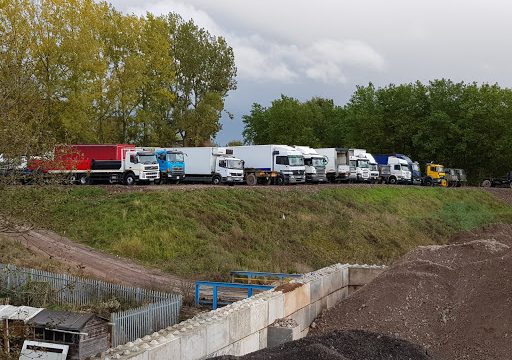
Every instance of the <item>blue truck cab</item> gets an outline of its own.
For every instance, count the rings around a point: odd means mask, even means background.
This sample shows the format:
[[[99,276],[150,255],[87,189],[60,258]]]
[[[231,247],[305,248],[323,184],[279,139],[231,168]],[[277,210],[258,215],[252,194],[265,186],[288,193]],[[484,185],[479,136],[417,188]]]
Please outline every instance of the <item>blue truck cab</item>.
[[[168,183],[172,182],[177,183],[185,178],[185,164],[184,153],[178,149],[160,149],[155,151],[157,158],[159,166],[160,174],[160,178],[162,182],[166,182]]]

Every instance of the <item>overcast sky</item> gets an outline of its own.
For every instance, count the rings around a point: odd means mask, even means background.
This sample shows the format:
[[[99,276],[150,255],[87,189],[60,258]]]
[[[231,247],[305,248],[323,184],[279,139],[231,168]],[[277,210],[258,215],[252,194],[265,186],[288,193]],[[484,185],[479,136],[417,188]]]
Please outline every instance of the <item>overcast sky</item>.
[[[233,48],[238,72],[238,89],[229,94],[225,108],[236,116],[234,120],[222,118],[223,128],[215,140],[222,145],[233,139],[240,139],[243,128],[241,116],[249,113],[252,103],[257,102],[267,106],[282,94],[305,100],[315,96],[332,98],[339,104],[345,104],[357,85],[365,85],[369,82],[382,86],[392,83],[423,81],[444,77],[457,81],[498,82],[501,86],[512,87],[512,3],[508,1],[440,0],[241,0],[111,0],[112,4],[120,11],[142,15],[149,11],[155,14],[175,12],[205,28],[215,35],[224,36]]]

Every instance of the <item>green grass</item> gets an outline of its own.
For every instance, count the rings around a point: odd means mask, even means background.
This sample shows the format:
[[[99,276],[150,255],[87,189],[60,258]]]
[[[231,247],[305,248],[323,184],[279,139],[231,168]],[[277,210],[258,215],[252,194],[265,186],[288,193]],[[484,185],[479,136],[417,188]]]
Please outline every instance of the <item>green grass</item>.
[[[475,189],[458,190],[435,188],[392,187],[372,188],[326,188],[311,192],[302,191],[300,186],[284,192],[277,189],[239,188],[198,189],[190,191],[159,190],[146,192],[136,191],[112,192],[106,187],[49,187],[45,188],[18,187],[4,190],[0,206],[8,207],[14,216],[52,230],[103,251],[135,259],[178,275],[215,277],[236,269],[268,271],[300,272],[318,268],[337,262],[386,264],[416,246],[444,242],[450,234],[490,223],[501,222],[512,223],[512,209],[486,192]]]

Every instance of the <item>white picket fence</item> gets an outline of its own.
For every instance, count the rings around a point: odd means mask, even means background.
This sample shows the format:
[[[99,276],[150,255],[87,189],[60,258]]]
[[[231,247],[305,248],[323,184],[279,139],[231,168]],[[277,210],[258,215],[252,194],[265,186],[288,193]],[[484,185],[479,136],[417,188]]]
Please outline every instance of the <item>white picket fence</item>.
[[[27,290],[27,284],[34,283],[45,283],[51,291],[52,302],[62,305],[85,306],[94,304],[114,298],[120,301],[134,304],[139,307],[111,314],[112,332],[112,347],[144,336],[177,323],[179,319],[179,315],[182,304],[182,298],[181,294],[168,293],[116,284],[103,281],[72,276],[65,274],[57,274],[35,269],[17,267],[13,265],[0,264],[0,289],[22,293]]]

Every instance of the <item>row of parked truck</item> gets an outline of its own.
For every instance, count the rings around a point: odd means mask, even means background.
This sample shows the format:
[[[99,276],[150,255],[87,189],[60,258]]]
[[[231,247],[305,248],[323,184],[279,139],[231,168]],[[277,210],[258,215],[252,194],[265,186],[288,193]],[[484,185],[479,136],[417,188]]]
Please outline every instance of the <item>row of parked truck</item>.
[[[441,164],[428,163],[423,174],[418,163],[403,154],[372,155],[363,149],[337,148],[313,148],[305,146],[269,145],[260,145],[221,147],[142,148],[127,144],[115,144],[113,145],[69,145],[56,147],[51,155],[44,158],[29,159],[24,167],[24,174],[28,176],[38,175],[65,174],[72,182],[86,185],[92,182],[106,182],[130,185],[140,182],[168,183],[189,182],[199,182],[217,184],[226,184],[277,185],[303,183],[352,182],[453,186],[463,186],[466,182],[466,175],[462,169],[445,169]]]

